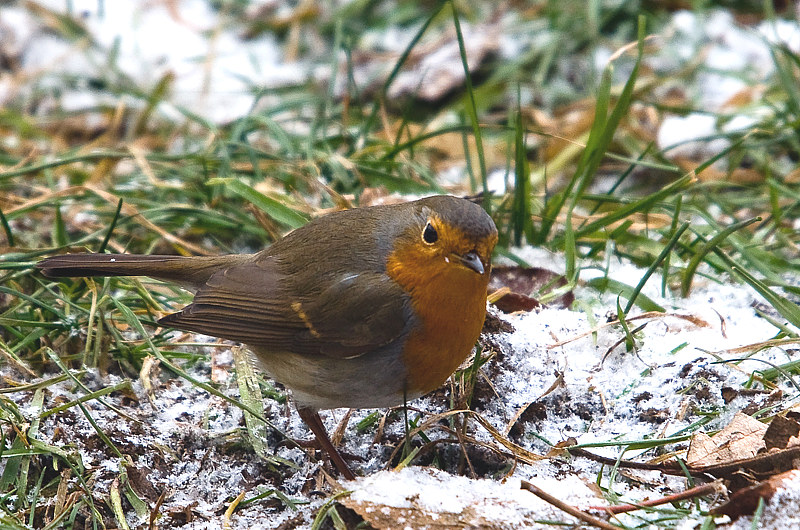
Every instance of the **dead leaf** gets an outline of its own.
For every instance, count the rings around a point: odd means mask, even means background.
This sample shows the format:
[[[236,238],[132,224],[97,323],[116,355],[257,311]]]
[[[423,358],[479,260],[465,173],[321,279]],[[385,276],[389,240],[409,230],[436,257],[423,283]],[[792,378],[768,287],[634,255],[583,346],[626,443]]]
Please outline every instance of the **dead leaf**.
[[[768,426],[764,435],[765,446],[768,449],[776,448],[781,449],[788,447],[793,437],[797,437],[800,432],[800,423],[784,416],[779,415],[774,417]]]
[[[750,85],[736,92],[723,103],[720,110],[734,111],[753,103],[762,101],[766,90],[766,86],[762,84],[757,85]]]
[[[507,292],[494,302],[494,305],[504,313],[525,312],[531,311],[543,306],[540,302],[534,298],[516,293],[512,292]]]
[[[479,164],[476,141],[471,134],[466,136],[460,132],[446,132],[435,134],[429,138],[425,139],[417,144],[426,151],[431,169],[435,172],[443,172],[454,167],[463,168],[468,157],[475,168]],[[410,123],[405,119],[396,119],[387,124],[386,131],[389,140],[414,141],[436,130],[436,123],[423,125]],[[483,139],[483,148],[486,167],[491,168],[504,168],[509,156],[508,143],[505,139],[489,137]]]
[[[728,502],[709,511],[713,515],[728,515],[733,521],[742,516],[752,515],[755,511],[761,499],[768,503],[777,492],[785,488],[791,484],[796,484],[800,479],[800,471],[796,470],[791,470],[769,478],[753,486],[739,490],[731,496]]]
[[[704,433],[698,433],[692,437],[687,456],[687,461],[692,462],[701,462],[709,455],[713,454],[716,448],[716,444],[711,437]]]
[[[728,425],[712,437],[701,433],[692,438],[687,456],[687,463],[692,467],[699,467],[708,466],[728,461],[752,458],[760,451],[766,448],[763,437],[767,430],[767,426],[745,414],[737,413]]]
[[[798,462],[800,462],[800,448],[791,446],[786,449],[772,449],[767,452],[763,452],[753,457],[719,463],[705,466],[688,466],[688,470],[693,474],[699,475],[703,474],[725,479],[730,481],[728,485],[729,490],[734,491],[750,486],[759,480],[782,473],[789,470],[798,468]],[[674,466],[674,471],[678,473],[684,473],[680,466]]]
[[[508,313],[519,311],[530,311],[543,305],[534,296],[541,296],[568,283],[563,276],[543,268],[532,267],[526,268],[515,266],[499,266],[493,268],[489,286],[490,291],[508,288],[509,292],[494,302],[495,306],[503,312]],[[574,300],[573,292],[569,291],[549,303],[548,307],[568,308]]]
[[[784,178],[784,182],[787,184],[795,184],[800,182],[800,166],[790,171]]]
[[[404,64],[404,68],[398,73],[387,94],[387,100],[395,100],[409,96],[427,102],[437,102],[454,91],[463,89],[465,76],[462,64],[461,51],[455,34],[448,32],[438,39],[423,46],[415,47]],[[496,26],[485,24],[477,27],[464,37],[464,44],[470,70],[474,71],[499,50],[499,34]],[[382,64],[394,64],[385,62],[386,58],[376,57],[376,62]]]
[[[741,184],[756,184],[765,181],[765,176],[755,169],[739,167],[735,168],[731,171],[718,169],[713,166],[708,166],[696,175],[701,182],[729,182]],[[698,161],[682,157],[676,157],[672,161],[683,170],[687,172],[693,171],[701,164]]]
[[[544,112],[538,112],[536,124],[541,126],[546,132],[554,135],[546,140],[542,155],[545,162],[551,161],[560,156],[567,150],[574,147],[573,139],[585,137],[590,129],[595,117],[595,101],[588,98],[570,104],[557,110],[554,116],[545,118]],[[580,152],[576,150],[574,155],[576,159]]]

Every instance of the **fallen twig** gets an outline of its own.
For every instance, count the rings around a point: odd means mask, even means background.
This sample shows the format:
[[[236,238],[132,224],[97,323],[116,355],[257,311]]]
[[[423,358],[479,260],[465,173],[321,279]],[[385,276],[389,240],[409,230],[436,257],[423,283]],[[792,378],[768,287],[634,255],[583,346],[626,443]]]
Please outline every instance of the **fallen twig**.
[[[601,456],[579,448],[563,447],[572,455],[587,458],[602,464],[614,466],[621,468],[656,471],[672,475],[685,475],[687,471],[693,476],[702,475],[708,475],[718,478],[728,478],[742,470],[746,471],[758,477],[770,476],[794,467],[793,463],[796,459],[800,459],[800,446],[796,446],[785,449],[774,449],[750,458],[743,458],[715,464],[700,466],[686,464],[682,466],[677,462],[664,462],[656,464],[623,460]]]
[[[652,507],[660,505],[708,495],[721,493],[724,489],[721,478],[713,482],[689,489],[682,492],[662,497],[658,499],[646,500],[636,504],[623,504],[611,506],[591,506],[586,509],[600,511],[609,514],[618,514],[633,511],[647,507]]]
[[[529,491],[541,499],[561,510],[575,517],[584,522],[605,530],[619,530],[619,527],[613,525],[603,520],[599,519],[572,506],[550,495],[531,483],[522,479],[521,484],[522,489]]]

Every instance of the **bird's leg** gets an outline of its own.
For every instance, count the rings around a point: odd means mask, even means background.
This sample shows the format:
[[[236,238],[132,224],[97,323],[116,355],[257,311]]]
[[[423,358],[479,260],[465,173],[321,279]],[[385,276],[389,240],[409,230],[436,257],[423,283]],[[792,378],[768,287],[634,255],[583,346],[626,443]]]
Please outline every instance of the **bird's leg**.
[[[297,407],[298,414],[307,425],[315,436],[320,446],[329,456],[332,462],[346,480],[355,480],[355,476],[336,448],[331,441],[317,411],[306,407]]]

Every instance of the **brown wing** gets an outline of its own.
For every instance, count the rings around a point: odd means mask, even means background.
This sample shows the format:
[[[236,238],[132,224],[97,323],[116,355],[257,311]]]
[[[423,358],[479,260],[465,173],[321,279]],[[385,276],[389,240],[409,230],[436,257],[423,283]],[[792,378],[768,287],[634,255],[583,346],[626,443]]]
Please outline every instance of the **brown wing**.
[[[330,281],[322,281],[322,288],[310,293],[301,285],[295,285],[293,279],[280,273],[275,259],[268,258],[228,268],[213,275],[197,293],[193,302],[181,311],[162,318],[159,323],[179,329],[198,332],[276,351],[290,351],[303,354],[323,354],[338,357],[355,357],[396,340],[411,323],[407,296],[397,284],[381,273],[342,274]]]

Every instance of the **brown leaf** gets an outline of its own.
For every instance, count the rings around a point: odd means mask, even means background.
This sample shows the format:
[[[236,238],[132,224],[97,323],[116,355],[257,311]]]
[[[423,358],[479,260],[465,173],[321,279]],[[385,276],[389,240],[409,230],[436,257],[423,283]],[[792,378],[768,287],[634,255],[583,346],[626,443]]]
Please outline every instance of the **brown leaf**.
[[[129,481],[132,488],[139,496],[143,497],[152,502],[159,498],[160,494],[151,481],[149,477],[151,470],[146,467],[141,467],[131,464],[127,464],[126,469]]]
[[[542,304],[537,300],[531,297],[512,292],[509,292],[502,295],[499,299],[494,302],[494,305],[504,313],[512,313],[522,311],[527,312],[542,306]]]
[[[732,480],[728,487],[733,491],[752,484],[751,478],[759,480],[799,467],[800,455],[800,447],[790,445],[787,449],[773,449],[750,458],[739,459],[706,466],[687,466],[690,472],[697,475],[704,474]],[[677,472],[682,473],[683,469],[676,465],[673,469]]]
[[[800,182],[800,166],[790,171],[784,178],[784,182],[788,184],[795,184]]]
[[[784,488],[790,484],[800,481],[800,471],[796,470],[791,470],[769,478],[753,486],[739,490],[731,496],[728,502],[709,511],[713,515],[728,515],[733,521],[742,516],[751,515],[755,512],[761,498],[768,504],[776,492]]]
[[[546,133],[553,135],[545,140],[542,156],[544,161],[551,161],[557,157],[563,157],[565,153],[571,153],[573,158],[577,159],[581,151],[580,146],[576,145],[572,139],[581,137],[590,130],[595,116],[595,102],[591,99],[587,98],[558,109],[553,117],[545,116],[543,112],[539,112],[536,116],[537,120],[535,123],[544,129]]]
[[[774,448],[783,449],[789,446],[790,440],[800,434],[800,423],[792,419],[780,415],[774,417],[768,426],[764,436],[765,448],[770,449]]]
[[[494,305],[503,312],[508,313],[519,311],[529,311],[542,305],[533,295],[540,296],[567,284],[566,280],[563,276],[543,268],[526,268],[515,266],[498,266],[493,268],[489,288],[491,292],[504,288],[511,291],[495,301]],[[570,291],[549,303],[548,307],[565,308],[570,306],[574,300],[574,294]]]
[[[754,86],[748,86],[736,92],[724,102],[721,108],[729,111],[733,111],[749,105],[755,102],[759,102],[763,99],[766,87],[763,85],[756,85]]]
[[[465,75],[463,67],[460,47],[455,34],[449,32],[438,39],[423,46],[416,46],[405,62],[404,67],[396,76],[394,81],[389,88],[387,99],[393,101],[410,96],[417,100],[433,103],[438,102],[455,91],[463,90]],[[500,45],[498,27],[487,24],[479,27],[463,40],[470,70],[474,71],[497,53]],[[375,62],[383,65],[393,63],[385,57],[374,57]]]
[[[735,168],[731,171],[718,169],[713,166],[708,166],[696,175],[701,182],[729,182],[741,184],[756,184],[765,181],[765,176],[756,169],[739,167]],[[672,161],[683,170],[687,172],[696,170],[700,166],[700,162],[683,157],[676,157]]]
[[[446,171],[452,168],[463,168],[466,160],[470,160],[473,167],[477,167],[480,162],[477,153],[477,145],[471,134],[465,138],[463,133],[438,133],[418,144],[427,150],[432,170],[437,173]],[[482,142],[486,167],[495,168],[505,167],[509,154],[507,141],[498,138],[484,138]],[[406,141],[412,141],[431,132],[430,125],[424,125],[409,124],[407,119],[399,119],[391,123],[392,142],[398,133],[402,133],[399,138]]]
[[[737,413],[728,425],[711,438],[701,432],[691,440],[686,462],[693,467],[709,466],[722,462],[751,458],[766,447],[763,438],[768,426],[742,413]]]

